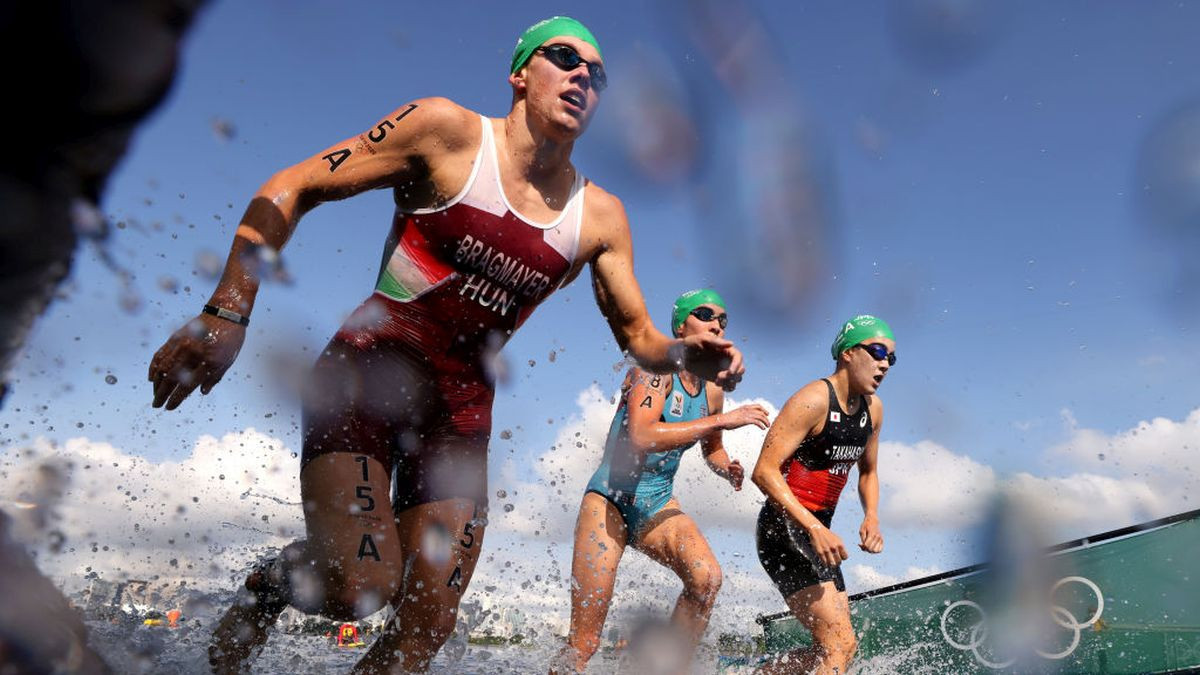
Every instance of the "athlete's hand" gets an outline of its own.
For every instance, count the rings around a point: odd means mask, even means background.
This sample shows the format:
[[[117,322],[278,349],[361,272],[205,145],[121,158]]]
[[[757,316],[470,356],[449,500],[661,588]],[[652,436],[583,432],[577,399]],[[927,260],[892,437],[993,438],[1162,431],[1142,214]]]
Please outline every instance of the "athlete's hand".
[[[745,372],[741,351],[734,346],[732,342],[709,333],[700,333],[681,338],[684,354],[683,364],[684,368],[704,379],[713,382],[726,391],[733,391]]]
[[[834,567],[838,565],[849,557],[848,552],[839,536],[821,524],[807,531],[815,551],[823,563],[830,567]]]
[[[157,352],[151,361],[148,377],[154,388],[153,406],[173,410],[199,386],[205,395],[217,384],[236,358],[245,339],[245,326],[208,314],[200,314],[175,332]]]
[[[869,553],[878,554],[883,550],[883,539],[879,527],[878,519],[874,517],[869,516],[864,519],[859,531],[860,537],[860,549]]]
[[[740,491],[744,480],[745,471],[739,461],[735,459],[729,462],[726,468],[726,475],[727,479],[735,491]]]
[[[765,408],[758,404],[749,404],[737,408],[729,412],[721,413],[719,421],[722,429],[730,430],[750,425],[755,425],[764,430],[770,425],[769,416]]]

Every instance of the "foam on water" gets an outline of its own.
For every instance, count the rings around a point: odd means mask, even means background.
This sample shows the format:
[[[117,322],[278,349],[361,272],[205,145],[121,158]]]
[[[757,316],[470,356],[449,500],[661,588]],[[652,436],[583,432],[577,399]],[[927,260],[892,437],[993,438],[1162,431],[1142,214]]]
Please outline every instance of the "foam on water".
[[[141,675],[208,675],[206,648],[212,623],[190,624],[175,630],[138,625],[131,620],[124,623],[88,622],[91,644],[117,672]],[[430,672],[447,673],[497,674],[544,672],[559,647],[556,640],[539,640],[527,645],[507,646],[470,645],[456,634],[431,663]],[[274,631],[251,665],[251,673],[285,673],[299,675],[348,672],[367,649],[339,649],[328,639],[314,635]],[[589,671],[593,673],[617,672],[618,661],[611,655],[597,654]],[[368,648],[374,638],[367,637]]]

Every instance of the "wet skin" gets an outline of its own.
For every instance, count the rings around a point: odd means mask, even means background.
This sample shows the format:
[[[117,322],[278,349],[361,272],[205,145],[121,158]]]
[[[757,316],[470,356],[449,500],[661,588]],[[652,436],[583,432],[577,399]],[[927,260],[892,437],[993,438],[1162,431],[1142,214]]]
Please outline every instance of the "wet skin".
[[[378,502],[392,491],[382,464],[355,460],[367,455],[349,444],[308,464],[301,473],[308,539],[291,545],[280,564],[296,605],[340,617],[362,616],[389,602],[405,605],[409,589],[419,586],[429,610],[399,613],[400,621],[379,639],[362,667],[424,669],[451,631],[456,607],[472,576],[483,528],[473,516],[485,506],[445,497],[410,506],[389,519],[362,513],[362,487]],[[257,192],[242,218],[221,280],[208,303],[247,316],[253,312],[260,279],[259,250],[279,251],[289,239],[302,215],[321,203],[380,188],[392,188],[401,208],[436,207],[460,192],[468,180],[481,138],[478,115],[445,99],[421,99],[399,107],[361,135],[344,140],[271,177]],[[507,117],[493,121],[501,186],[515,210],[541,221],[552,220],[568,202],[576,171],[569,159],[574,140],[585,130],[599,100],[584,66],[565,72],[536,54],[525,67],[509,78],[514,91],[514,106]],[[684,368],[727,389],[734,388],[744,372],[741,353],[730,341],[706,331],[675,340],[654,329],[634,275],[629,225],[619,200],[588,181],[578,254],[563,284],[591,265],[594,293],[619,345],[650,371],[668,372]],[[156,407],[177,408],[196,388],[208,394],[232,364],[245,340],[245,327],[202,313],[175,333],[154,356],[148,372]],[[275,603],[235,605],[222,622],[210,649],[215,669],[236,670],[265,638]],[[428,556],[437,564],[423,564],[418,544],[433,526],[458,534],[475,521],[473,551],[454,548]],[[600,60],[589,45],[570,38],[554,38],[575,47],[589,62]],[[406,409],[396,412],[395,426],[417,428]]]

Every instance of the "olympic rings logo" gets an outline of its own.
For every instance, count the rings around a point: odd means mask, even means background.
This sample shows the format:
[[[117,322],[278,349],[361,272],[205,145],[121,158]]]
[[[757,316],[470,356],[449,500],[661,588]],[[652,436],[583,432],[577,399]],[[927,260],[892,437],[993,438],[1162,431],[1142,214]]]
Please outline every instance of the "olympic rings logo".
[[[1016,662],[1016,657],[1002,662],[990,660],[978,649],[988,638],[988,620],[984,609],[978,604],[969,600],[960,600],[949,605],[943,613],[941,619],[941,630],[947,643],[955,649],[972,652],[979,663],[994,670],[1008,667]],[[1082,584],[1093,592],[1097,601],[1096,609],[1086,621],[1081,622],[1068,610],[1058,605],[1050,605],[1049,610],[1053,621],[1060,626],[1072,631],[1072,639],[1067,647],[1057,652],[1051,652],[1035,649],[1036,653],[1043,658],[1055,660],[1065,658],[1074,652],[1080,642],[1082,630],[1096,623],[1104,611],[1104,597],[1098,586],[1089,579],[1079,576],[1069,576],[1058,580],[1050,589],[1050,598],[1061,587],[1070,582]],[[973,608],[979,615],[979,620],[970,629],[969,642],[964,643],[954,639],[946,628],[950,616],[959,606]]]

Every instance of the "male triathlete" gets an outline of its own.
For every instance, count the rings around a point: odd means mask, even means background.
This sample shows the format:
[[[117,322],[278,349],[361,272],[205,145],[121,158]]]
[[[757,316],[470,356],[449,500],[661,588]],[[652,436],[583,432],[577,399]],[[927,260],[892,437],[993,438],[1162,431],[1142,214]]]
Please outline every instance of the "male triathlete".
[[[731,389],[743,373],[740,351],[712,333],[672,340],[653,327],[633,272],[631,237],[622,202],[581,176],[570,161],[572,147],[591,119],[607,80],[598,42],[581,23],[558,16],[531,26],[519,39],[511,60],[512,107],[505,118],[489,119],[442,98],[419,99],[398,108],[369,129],[274,175],[258,190],[239,226],[223,276],[204,311],[169,338],[149,366],[155,406],[177,407],[198,385],[205,394],[221,379],[241,347],[258,286],[256,250],[279,250],[289,238],[302,214],[319,204],[379,188],[391,188],[397,207],[375,292],[343,325],[318,360],[304,404],[301,488],[308,536],[250,574],[242,600],[223,617],[209,650],[216,670],[235,670],[266,637],[266,629],[287,604],[338,618],[362,617],[392,602],[396,617],[357,667],[364,672],[423,669],[454,629],[457,607],[475,568],[486,524],[486,471],[493,391],[488,362],[540,302],[591,264],[596,299],[620,346],[651,372],[674,372],[683,368]],[[396,498],[388,509],[394,470]]]

